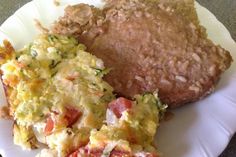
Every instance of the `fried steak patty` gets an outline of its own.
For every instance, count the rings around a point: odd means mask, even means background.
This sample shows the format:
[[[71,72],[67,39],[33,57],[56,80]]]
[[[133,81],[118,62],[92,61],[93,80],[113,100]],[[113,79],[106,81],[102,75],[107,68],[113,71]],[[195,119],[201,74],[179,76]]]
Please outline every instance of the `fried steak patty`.
[[[200,26],[194,6],[194,0],[118,0],[109,0],[103,9],[99,9],[85,4],[81,4],[73,6],[68,6],[65,10],[65,15],[58,20],[54,25],[52,29],[53,33],[76,36],[79,41],[87,46],[88,50],[105,62],[105,66],[112,68],[111,72],[105,78],[114,88],[117,93],[123,96],[131,97],[138,93],[152,92],[158,89],[161,100],[172,108],[191,102],[195,101],[207,95],[213,91],[215,86],[221,75],[230,66],[232,59],[229,52],[220,47],[215,45],[208,39],[204,28]]]

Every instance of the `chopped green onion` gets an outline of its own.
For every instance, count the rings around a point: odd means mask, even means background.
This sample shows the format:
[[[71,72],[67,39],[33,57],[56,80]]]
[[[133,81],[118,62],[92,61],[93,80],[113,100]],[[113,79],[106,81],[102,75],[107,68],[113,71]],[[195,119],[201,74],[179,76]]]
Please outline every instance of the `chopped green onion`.
[[[50,69],[52,69],[56,67],[57,65],[61,63],[61,61],[56,62],[55,60],[52,60],[52,62],[49,66]]]
[[[58,37],[54,35],[48,35],[48,40],[51,44],[52,43],[58,39]]]

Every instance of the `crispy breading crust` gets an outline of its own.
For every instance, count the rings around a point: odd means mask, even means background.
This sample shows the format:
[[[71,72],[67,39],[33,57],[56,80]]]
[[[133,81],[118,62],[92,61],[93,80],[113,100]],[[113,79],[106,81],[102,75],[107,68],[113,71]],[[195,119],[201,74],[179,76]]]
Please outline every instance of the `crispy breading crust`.
[[[107,66],[115,68],[106,78],[106,79],[115,89],[118,94],[131,98],[135,94],[159,89],[161,99],[172,107],[176,107],[183,104],[195,101],[211,93],[220,77],[221,73],[225,71],[230,65],[232,61],[230,54],[219,46],[215,46],[211,41],[206,38],[206,32],[204,28],[200,26],[194,6],[194,1],[190,0],[180,1],[181,0],[172,1],[160,0],[160,2],[153,0],[139,1],[141,0],[110,0],[102,11],[93,7],[90,9],[85,5],[70,6],[66,10],[65,16],[60,19],[53,27],[53,32],[63,34],[76,36],[82,42],[87,46],[90,52],[103,59]],[[91,17],[86,24],[80,24],[73,19],[85,14],[79,12],[85,8],[91,11],[87,14]],[[160,27],[164,26],[165,30],[158,30],[155,21]],[[148,33],[150,37],[147,40]],[[143,13],[144,17],[140,17]]]
[[[100,15],[90,11],[90,19],[84,26],[73,20],[81,15],[80,11],[84,9],[80,6],[76,6],[67,8],[65,15],[56,22],[52,30],[56,33],[76,36],[83,43],[87,46],[89,51],[104,60],[105,64],[113,69],[106,79],[115,89],[118,94],[130,97],[136,94],[159,89],[159,93],[161,100],[172,108],[201,99],[212,92],[222,73],[231,66],[232,58],[229,52],[219,46],[214,45],[207,37],[205,29],[199,23],[195,9],[193,0],[159,0],[147,0],[143,1],[139,0],[110,0],[102,11],[92,7]],[[78,14],[70,14],[76,10]]]

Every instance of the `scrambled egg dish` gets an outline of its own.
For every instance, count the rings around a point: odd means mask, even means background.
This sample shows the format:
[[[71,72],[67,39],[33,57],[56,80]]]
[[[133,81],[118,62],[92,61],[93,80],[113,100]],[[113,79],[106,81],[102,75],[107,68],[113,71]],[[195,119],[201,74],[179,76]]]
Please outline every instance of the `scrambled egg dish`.
[[[0,47],[0,58],[2,81],[4,85],[9,107],[9,115],[14,121],[14,126],[13,130],[14,138],[14,143],[25,149],[32,149],[39,148],[40,143],[47,145],[48,149],[44,149],[36,156],[41,157],[128,157],[157,157],[158,153],[152,144],[161,115],[165,111],[166,105],[161,104],[156,94],[149,93],[135,96],[132,101],[122,97],[116,98],[113,92],[113,88],[103,80],[103,76],[110,71],[104,67],[103,61],[85,51],[84,45],[78,43],[74,38],[49,34],[42,34],[30,44],[20,51],[14,51],[10,43],[4,40],[4,47]]]

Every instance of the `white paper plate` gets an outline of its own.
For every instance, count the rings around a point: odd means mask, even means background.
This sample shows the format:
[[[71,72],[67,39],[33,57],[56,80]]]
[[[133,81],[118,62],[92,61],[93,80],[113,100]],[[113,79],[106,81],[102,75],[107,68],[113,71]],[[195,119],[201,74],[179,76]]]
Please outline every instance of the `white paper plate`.
[[[161,123],[156,139],[159,149],[165,157],[216,157],[224,150],[232,136],[236,131],[236,66],[234,62],[230,69],[223,75],[216,92],[203,100],[187,106],[174,110],[175,117],[170,121]],[[34,37],[39,33],[35,27],[33,18],[41,21],[43,25],[48,26],[52,24],[54,20],[63,14],[63,9],[66,5],[84,2],[98,6],[102,6],[101,0],[63,0],[62,2],[63,6],[57,7],[54,6],[52,0],[34,0],[21,8],[0,27],[0,42],[4,39],[9,39],[16,49],[20,49],[26,44],[33,40]],[[236,45],[226,28],[216,19],[214,15],[207,10],[196,3],[197,11],[202,25],[206,27],[210,38],[215,42],[231,52],[232,57],[236,60]],[[8,121],[0,120],[0,153],[5,157],[33,157],[40,150],[32,151],[24,151],[19,147],[14,145],[12,141],[12,122]],[[0,95],[0,104],[5,104],[5,98],[1,86]]]

